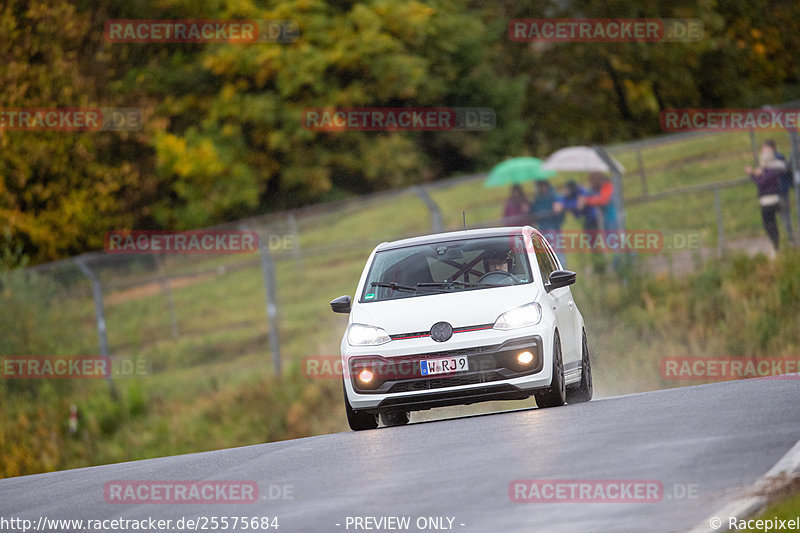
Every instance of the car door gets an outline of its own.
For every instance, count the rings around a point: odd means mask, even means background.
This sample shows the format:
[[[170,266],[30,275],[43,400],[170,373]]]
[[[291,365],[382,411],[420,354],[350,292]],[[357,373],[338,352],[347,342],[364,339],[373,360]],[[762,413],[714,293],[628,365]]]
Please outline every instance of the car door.
[[[546,300],[555,312],[558,322],[562,351],[562,356],[565,367],[565,372],[568,373],[580,359],[580,352],[576,346],[574,301],[569,287],[560,287],[552,290],[545,296]],[[538,235],[533,235],[534,243],[534,248],[541,273],[544,281],[548,280],[551,272],[560,268],[560,264],[546,240]]]

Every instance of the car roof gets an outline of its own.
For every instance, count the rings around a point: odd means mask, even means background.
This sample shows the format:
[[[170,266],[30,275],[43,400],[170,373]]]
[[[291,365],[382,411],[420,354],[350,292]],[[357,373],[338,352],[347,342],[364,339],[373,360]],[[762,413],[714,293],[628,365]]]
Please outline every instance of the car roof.
[[[497,227],[456,231],[426,235],[389,242],[381,243],[376,249],[376,251],[382,251],[395,249],[418,245],[428,244],[448,241],[487,237],[493,237],[513,235],[521,235],[532,232],[539,233],[535,229],[529,226],[517,226],[515,227]]]

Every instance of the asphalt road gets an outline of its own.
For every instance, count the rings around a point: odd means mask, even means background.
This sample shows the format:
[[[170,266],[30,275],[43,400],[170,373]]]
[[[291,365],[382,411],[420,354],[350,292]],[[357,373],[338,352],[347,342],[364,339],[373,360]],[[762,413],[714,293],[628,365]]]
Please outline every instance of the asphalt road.
[[[547,410],[531,409],[435,421],[357,433],[343,433],[246,447],[0,480],[0,525],[3,518],[54,519],[140,519],[151,517],[175,521],[182,517],[278,516],[279,532],[396,531],[437,531],[427,517],[443,517],[442,526],[464,532],[659,532],[688,530],[758,479],[800,439],[800,382],[796,379],[766,379],[713,384],[610,398]],[[258,484],[259,502],[244,504],[203,503],[133,504],[106,503],[104,493],[105,483],[135,480],[249,480]],[[656,503],[607,503],[518,503],[510,500],[509,485],[518,479],[571,481],[588,479],[660,482],[664,489]],[[408,528],[378,529],[371,521],[356,530],[353,517],[390,517],[411,517]]]

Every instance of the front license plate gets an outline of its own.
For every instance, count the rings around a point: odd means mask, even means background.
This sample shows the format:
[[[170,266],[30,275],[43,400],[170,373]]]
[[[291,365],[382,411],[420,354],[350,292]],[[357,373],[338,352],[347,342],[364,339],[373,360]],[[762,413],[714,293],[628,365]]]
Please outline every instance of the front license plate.
[[[441,358],[420,361],[420,366],[421,374],[425,376],[442,374],[455,372],[459,372],[468,370],[468,360],[466,356],[455,356],[457,357]]]

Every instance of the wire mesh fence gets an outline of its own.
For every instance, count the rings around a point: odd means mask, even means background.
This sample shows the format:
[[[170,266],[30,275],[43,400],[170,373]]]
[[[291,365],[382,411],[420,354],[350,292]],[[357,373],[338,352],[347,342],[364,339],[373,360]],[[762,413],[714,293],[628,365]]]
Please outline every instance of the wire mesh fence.
[[[311,351],[333,351],[331,336],[321,337],[308,334],[340,323],[321,314],[335,290],[352,291],[364,262],[373,247],[380,242],[435,231],[498,225],[507,190],[483,188],[484,174],[476,174],[396,191],[256,217],[209,229],[213,231],[255,231],[259,237],[259,248],[247,253],[226,254],[160,253],[94,253],[6,273],[3,290],[16,291],[22,301],[48,309],[38,314],[33,329],[21,324],[0,345],[3,355],[21,351],[32,353],[100,354],[113,357],[134,356],[147,358],[150,373],[213,362],[217,353],[241,353],[253,370],[281,373],[281,362]],[[709,256],[720,255],[743,240],[763,242],[755,189],[743,173],[743,165],[752,164],[758,145],[771,136],[787,154],[791,149],[789,136],[784,133],[731,132],[706,134],[675,134],[606,148],[627,168],[622,181],[628,231],[660,231],[666,244],[639,256],[653,268],[669,268],[677,258],[696,270]],[[568,264],[590,272],[588,254],[567,253]],[[569,179],[584,181],[585,175],[567,173],[554,179],[557,186]],[[31,335],[44,335],[49,342],[30,342]],[[566,228],[580,228],[579,222],[568,218]]]

